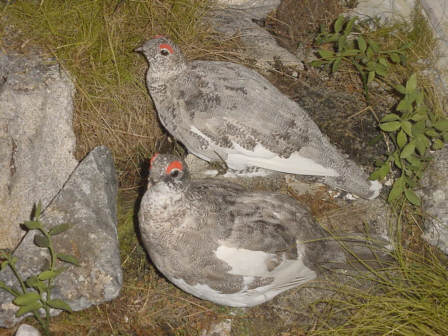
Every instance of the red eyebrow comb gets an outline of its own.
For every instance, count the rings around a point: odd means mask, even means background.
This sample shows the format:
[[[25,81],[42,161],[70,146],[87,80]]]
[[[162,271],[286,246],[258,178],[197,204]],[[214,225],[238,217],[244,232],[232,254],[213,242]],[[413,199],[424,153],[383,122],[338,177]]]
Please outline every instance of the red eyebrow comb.
[[[152,166],[156,158],[159,154],[160,153],[156,153],[151,157],[150,162],[150,167]]]
[[[170,53],[171,54],[175,53],[174,52],[173,48],[168,44],[167,43],[163,43],[159,45],[159,49],[167,49]]]
[[[166,174],[170,174],[173,169],[177,169],[181,171],[183,170],[183,163],[177,160],[172,162],[171,162],[166,169]]]

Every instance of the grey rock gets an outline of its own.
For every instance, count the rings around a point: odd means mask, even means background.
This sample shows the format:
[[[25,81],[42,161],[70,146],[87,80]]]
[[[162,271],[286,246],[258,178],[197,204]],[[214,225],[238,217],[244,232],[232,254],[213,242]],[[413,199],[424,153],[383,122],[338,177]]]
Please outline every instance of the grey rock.
[[[33,205],[40,200],[46,206],[61,188],[77,164],[74,157],[75,137],[72,127],[72,122],[74,85],[69,78],[54,61],[42,59],[38,56],[8,55],[0,52],[0,213],[0,248],[14,248],[20,239],[19,224],[29,218]]]
[[[217,31],[227,36],[238,36],[244,44],[245,48],[242,52],[246,58],[252,59],[259,68],[266,69],[270,69],[277,60],[287,66],[293,67],[297,70],[303,70],[303,63],[293,54],[278,45],[274,37],[268,32],[257,24],[255,20],[262,20],[266,17],[268,13],[274,10],[278,7],[280,0],[238,0],[234,1],[230,0],[222,0],[218,2],[225,7],[217,9],[210,12],[206,19],[213,27]]]
[[[206,329],[201,331],[200,335],[203,336],[229,336],[231,335],[232,323],[232,319],[226,319],[216,323],[214,323]]]
[[[426,213],[423,238],[429,243],[441,249],[444,253],[448,254],[448,146],[445,146],[442,150],[438,151],[434,154],[434,158],[430,165],[425,172],[421,182],[423,186],[421,193],[424,209]]]
[[[61,190],[44,212],[41,221],[49,227],[64,223],[70,223],[74,226],[67,231],[53,238],[55,248],[58,253],[70,254],[76,256],[80,262],[80,267],[62,263],[57,266],[68,266],[66,270],[57,277],[53,283],[52,298],[59,298],[64,300],[76,311],[113,299],[118,295],[122,284],[122,273],[118,245],[116,204],[117,182],[112,156],[106,147],[97,147],[79,164]],[[35,231],[29,231],[13,254],[18,258],[17,268],[24,278],[38,274],[46,264],[48,257],[47,250],[37,247],[33,242]],[[11,327],[22,319],[14,317],[17,307],[11,302],[12,296],[0,289],[0,326]],[[7,268],[0,273],[0,280],[17,287],[17,283],[11,271]],[[55,315],[61,311],[53,311]]]
[[[20,325],[15,334],[15,336],[41,336],[40,332],[37,329],[30,325],[26,324],[21,324],[23,325]]]
[[[362,18],[371,18],[376,17],[385,22],[396,20],[400,20],[409,19],[415,6],[416,0],[359,0],[356,7],[350,10],[350,14],[359,16]]]

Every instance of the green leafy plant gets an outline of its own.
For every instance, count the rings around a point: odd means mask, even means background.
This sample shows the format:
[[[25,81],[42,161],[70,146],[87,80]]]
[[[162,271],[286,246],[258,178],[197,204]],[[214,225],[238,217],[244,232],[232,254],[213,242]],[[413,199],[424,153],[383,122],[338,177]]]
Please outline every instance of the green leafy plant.
[[[16,313],[17,318],[28,313],[32,313],[42,327],[46,335],[49,335],[50,308],[58,309],[70,312],[72,311],[69,305],[61,299],[52,299],[51,294],[52,282],[58,275],[64,271],[64,268],[56,268],[56,261],[58,260],[79,266],[77,258],[71,255],[57,253],[53,247],[52,237],[69,229],[70,225],[66,223],[55,226],[48,230],[45,229],[40,221],[41,207],[40,201],[35,208],[34,215],[31,221],[26,221],[23,226],[28,230],[37,230],[41,233],[34,236],[34,243],[39,247],[48,249],[49,255],[48,267],[36,275],[30,276],[25,281],[16,268],[17,258],[10,253],[4,251],[0,251],[1,270],[9,267],[20,284],[20,288],[11,287],[0,281],[0,288],[14,296],[13,303],[19,307]],[[42,308],[46,314],[43,320],[39,311]]]
[[[394,111],[384,116],[380,121],[379,127],[386,134],[393,144],[387,155],[387,159],[377,162],[378,168],[371,174],[370,179],[375,180],[382,180],[391,172],[393,167],[398,168],[401,172],[394,182],[387,199],[391,203],[404,196],[411,204],[418,206],[422,202],[414,191],[422,175],[427,163],[431,158],[428,151],[441,149],[448,140],[448,119],[441,114],[434,113],[427,103],[428,99],[424,91],[418,84],[417,74],[413,73],[407,80],[405,85],[391,83],[386,77],[390,77],[391,73],[398,70],[390,65],[405,65],[407,61],[407,52],[410,44],[405,44],[397,49],[383,50],[378,42],[368,37],[369,33],[362,33],[355,24],[356,18],[347,19],[340,15],[333,25],[333,32],[328,32],[322,29],[322,33],[317,38],[318,45],[332,43],[334,50],[322,49],[318,51],[320,59],[313,61],[312,65],[317,67],[326,66],[336,73],[342,61],[353,66],[359,73],[363,84],[365,96],[368,102],[368,86],[373,80],[377,80],[395,91],[401,98]],[[352,38],[354,30],[359,32]]]
[[[321,32],[315,41],[319,45],[331,43],[334,46],[332,50],[322,48],[318,51],[320,59],[312,61],[311,65],[316,67],[325,66],[329,67],[333,73],[338,70],[342,62],[350,64],[356,68],[360,75],[363,83],[365,96],[368,96],[368,86],[374,79],[379,77],[384,78],[389,74],[391,64],[406,64],[406,51],[409,47],[408,43],[397,49],[387,50],[382,50],[378,42],[368,37],[367,34],[357,33],[357,37],[351,37],[355,26],[356,17],[348,19],[341,15],[335,22],[333,26],[333,32],[326,31],[325,28],[321,28]]]
[[[425,163],[431,159],[428,153],[428,149],[437,150],[443,148],[444,142],[448,142],[448,119],[432,112],[428,107],[425,102],[424,92],[418,87],[416,74],[412,74],[406,83],[406,86],[398,85],[395,87],[403,96],[396,108],[397,113],[389,113],[381,119],[380,128],[389,135],[395,146],[395,150],[389,154],[388,159],[379,166],[372,174],[370,178],[374,180],[381,180],[390,172],[393,165],[401,170],[401,176],[395,180],[388,198],[389,202],[394,201],[404,195],[408,201],[415,205],[420,205],[420,200],[412,189],[416,187],[425,167]]]

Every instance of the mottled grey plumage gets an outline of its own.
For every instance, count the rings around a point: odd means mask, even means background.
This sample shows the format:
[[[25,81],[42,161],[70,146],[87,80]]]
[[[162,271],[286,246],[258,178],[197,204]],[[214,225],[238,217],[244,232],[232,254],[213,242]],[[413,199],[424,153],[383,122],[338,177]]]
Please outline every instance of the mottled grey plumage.
[[[229,168],[239,170],[255,167],[295,174],[316,175],[323,176],[329,185],[351,192],[365,198],[376,198],[382,186],[377,182],[370,182],[367,175],[353,162],[344,157],[328,140],[300,106],[281,93],[263,77],[253,70],[236,63],[203,61],[186,62],[179,48],[167,38],[158,37],[148,41],[139,49],[146,57],[149,63],[146,80],[149,92],[155,104],[161,123],[175,138],[183,143],[190,152],[205,160],[212,161],[223,159]]]
[[[244,307],[256,305],[271,299],[278,294],[312,279],[316,276],[316,269],[319,263],[334,260],[337,253],[325,239],[318,240],[325,236],[319,225],[315,223],[308,210],[286,195],[266,192],[249,192],[239,185],[217,179],[191,180],[185,162],[172,155],[159,154],[152,161],[148,188],[142,200],[139,212],[139,224],[143,242],[153,262],[166,277],[182,289],[201,298],[225,305]]]

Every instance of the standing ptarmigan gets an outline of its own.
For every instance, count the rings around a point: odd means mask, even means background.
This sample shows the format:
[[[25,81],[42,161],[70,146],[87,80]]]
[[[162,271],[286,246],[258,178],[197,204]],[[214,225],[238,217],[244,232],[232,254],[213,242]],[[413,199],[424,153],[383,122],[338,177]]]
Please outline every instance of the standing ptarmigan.
[[[263,192],[248,192],[241,186],[219,179],[205,179],[191,180],[185,162],[172,155],[157,154],[152,158],[148,189],[142,199],[138,216],[142,240],[153,263],[169,280],[185,291],[200,298],[224,305],[239,307],[247,307],[263,303],[284,291],[300,285],[315,278],[318,264],[334,261],[338,253],[326,238],[324,232],[312,218],[308,210],[287,195]]]
[[[376,181],[368,181],[368,176],[355,163],[348,159],[334,147],[300,106],[283,94],[258,73],[241,65],[228,62],[197,61],[187,62],[178,47],[166,37],[157,37],[144,43],[142,47],[135,50],[143,53],[149,64],[146,79],[149,92],[154,102],[162,125],[193,154],[207,161],[215,161],[224,160],[227,166],[235,171],[253,167],[295,174],[324,176],[327,184],[347,191],[367,199],[372,199],[378,196],[382,185]]]

